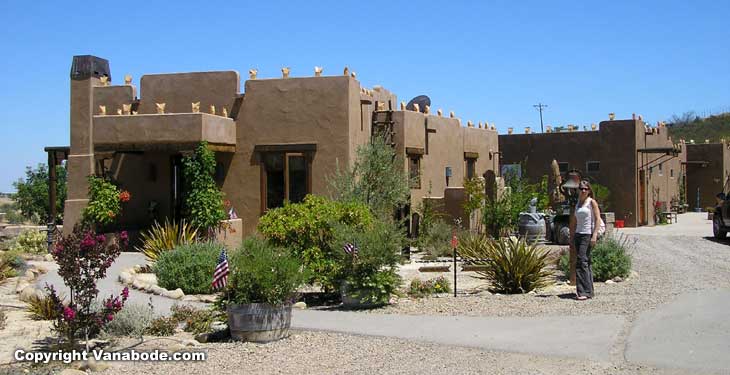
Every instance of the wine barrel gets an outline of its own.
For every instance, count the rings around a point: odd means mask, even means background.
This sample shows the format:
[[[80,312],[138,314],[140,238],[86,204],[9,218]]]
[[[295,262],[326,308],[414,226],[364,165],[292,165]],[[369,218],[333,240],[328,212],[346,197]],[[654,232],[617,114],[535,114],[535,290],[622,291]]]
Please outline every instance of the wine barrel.
[[[275,341],[288,336],[291,323],[291,318],[292,304],[286,304],[279,306],[274,306],[264,303],[251,303],[253,304],[233,305],[227,308],[228,321],[231,337],[235,340],[255,342],[261,343]]]

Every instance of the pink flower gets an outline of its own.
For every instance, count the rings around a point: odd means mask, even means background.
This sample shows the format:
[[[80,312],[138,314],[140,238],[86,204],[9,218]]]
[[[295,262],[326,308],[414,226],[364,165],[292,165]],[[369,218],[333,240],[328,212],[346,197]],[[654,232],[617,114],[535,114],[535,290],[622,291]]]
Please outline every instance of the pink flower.
[[[107,322],[109,322],[113,320],[114,318],[115,317],[111,314],[108,314],[106,317]]]
[[[73,308],[67,306],[67,307],[64,308],[63,315],[65,320],[70,321],[74,319],[76,314]]]
[[[125,300],[129,297],[129,288],[127,287],[125,287],[122,292],[122,295]]]
[[[96,239],[97,243],[102,244],[104,243],[106,239],[104,235],[102,234],[98,234],[96,237]]]
[[[87,250],[94,247],[96,243],[93,237],[92,236],[91,232],[87,232],[85,236],[80,245],[81,245],[82,249],[87,249]]]
[[[127,231],[121,231],[119,237],[122,242],[126,245],[128,244],[128,235]]]
[[[58,255],[64,248],[62,243],[57,243],[53,251],[53,255]]]

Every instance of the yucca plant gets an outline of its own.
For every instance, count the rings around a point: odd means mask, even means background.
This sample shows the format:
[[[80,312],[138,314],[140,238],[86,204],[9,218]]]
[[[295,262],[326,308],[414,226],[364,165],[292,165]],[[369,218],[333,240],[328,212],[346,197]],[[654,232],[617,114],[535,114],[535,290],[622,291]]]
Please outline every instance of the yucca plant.
[[[45,295],[41,296],[31,296],[27,303],[28,305],[27,309],[31,316],[31,319],[36,320],[54,320],[59,317],[60,312],[59,308],[55,301],[49,295]]]
[[[488,280],[491,284],[493,291],[507,294],[526,293],[549,285],[552,274],[547,268],[549,261],[549,252],[534,244],[530,244],[523,240],[511,239],[513,238],[496,240],[480,235],[470,235],[461,239],[457,250],[463,259],[472,264],[485,266],[485,270],[476,271],[480,278]]]
[[[166,219],[164,225],[161,225],[157,222],[147,231],[141,234],[143,244],[135,249],[144,253],[148,260],[152,262],[156,262],[162,252],[169,251],[180,245],[186,245],[195,242],[198,230],[183,220],[178,222],[171,222]]]

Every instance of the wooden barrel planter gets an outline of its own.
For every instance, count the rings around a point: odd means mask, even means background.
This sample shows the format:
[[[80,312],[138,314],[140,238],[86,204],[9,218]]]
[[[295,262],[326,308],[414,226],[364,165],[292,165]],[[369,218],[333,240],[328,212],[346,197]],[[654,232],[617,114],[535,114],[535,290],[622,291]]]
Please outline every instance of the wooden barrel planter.
[[[291,323],[291,318],[292,304],[285,304],[281,306],[274,306],[264,303],[251,303],[253,304],[235,305],[229,306],[227,310],[228,321],[231,337],[235,340],[255,342],[261,343],[275,341],[288,336]]]

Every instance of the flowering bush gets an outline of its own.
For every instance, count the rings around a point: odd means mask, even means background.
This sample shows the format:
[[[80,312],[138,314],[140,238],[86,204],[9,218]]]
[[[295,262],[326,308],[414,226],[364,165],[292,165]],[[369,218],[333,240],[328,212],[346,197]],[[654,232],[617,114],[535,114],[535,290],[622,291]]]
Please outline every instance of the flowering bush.
[[[53,287],[47,285],[46,288],[59,314],[54,324],[54,330],[67,339],[72,346],[81,334],[88,342],[88,338],[98,333],[106,324],[114,319],[114,315],[121,310],[129,295],[129,291],[126,287],[119,296],[110,295],[102,301],[101,307],[97,309],[92,309],[92,305],[98,296],[97,281],[104,278],[108,269],[121,252],[121,246],[128,246],[128,237],[125,231],[109,238],[102,234],[97,234],[86,226],[77,225],[71,234],[62,238],[54,247],[52,255],[59,267],[58,273],[70,290],[70,299],[66,304],[58,295]]]
[[[113,223],[120,213],[122,208],[121,203],[128,202],[131,198],[131,194],[127,191],[122,191],[108,179],[95,176],[89,176],[89,202],[83,213],[84,220],[88,223],[95,223],[103,225],[107,225]]]
[[[407,294],[412,297],[419,298],[428,296],[432,294],[445,293],[451,292],[450,282],[445,276],[440,276],[436,278],[424,281],[417,278],[412,280]]]

